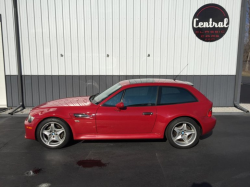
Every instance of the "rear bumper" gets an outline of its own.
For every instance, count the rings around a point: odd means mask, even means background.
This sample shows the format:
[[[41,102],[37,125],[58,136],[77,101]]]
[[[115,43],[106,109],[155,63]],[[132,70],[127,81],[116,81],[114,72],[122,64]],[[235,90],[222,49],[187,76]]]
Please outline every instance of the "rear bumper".
[[[205,117],[205,120],[204,118],[202,125],[201,123],[202,127],[202,135],[206,134],[211,131],[212,131],[216,124],[216,119],[213,115],[212,117]]]
[[[36,119],[36,118],[30,123],[26,120],[28,120],[28,118],[24,121],[25,131],[25,138],[27,139],[31,139],[35,140],[36,139],[35,135],[35,131],[36,127],[39,122],[40,119]]]

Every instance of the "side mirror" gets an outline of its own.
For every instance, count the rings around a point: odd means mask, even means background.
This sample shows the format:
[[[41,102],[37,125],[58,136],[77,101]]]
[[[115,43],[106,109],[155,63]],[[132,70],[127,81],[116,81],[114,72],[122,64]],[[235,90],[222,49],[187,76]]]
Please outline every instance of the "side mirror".
[[[116,104],[116,107],[120,110],[124,108],[124,103],[122,102],[120,102]]]

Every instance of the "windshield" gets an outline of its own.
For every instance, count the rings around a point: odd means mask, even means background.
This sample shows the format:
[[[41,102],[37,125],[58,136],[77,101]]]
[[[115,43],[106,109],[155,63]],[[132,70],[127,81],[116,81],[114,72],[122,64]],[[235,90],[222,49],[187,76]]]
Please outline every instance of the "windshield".
[[[122,87],[121,86],[119,83],[116,84],[106,90],[100,94],[95,96],[91,102],[95,104],[98,104],[104,100],[109,96],[115,92]]]

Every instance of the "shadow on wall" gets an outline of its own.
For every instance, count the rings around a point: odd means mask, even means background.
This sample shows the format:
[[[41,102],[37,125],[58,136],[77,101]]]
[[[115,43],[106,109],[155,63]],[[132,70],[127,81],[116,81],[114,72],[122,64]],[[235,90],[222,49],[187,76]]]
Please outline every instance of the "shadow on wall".
[[[206,182],[201,182],[203,183],[194,183],[190,186],[193,187],[212,187],[212,185],[211,184]]]

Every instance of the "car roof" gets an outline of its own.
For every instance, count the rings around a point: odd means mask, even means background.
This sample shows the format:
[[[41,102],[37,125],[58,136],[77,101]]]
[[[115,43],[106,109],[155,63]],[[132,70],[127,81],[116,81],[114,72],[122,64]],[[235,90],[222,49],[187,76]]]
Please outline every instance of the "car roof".
[[[126,80],[119,82],[122,86],[133,84],[151,83],[168,83],[177,84],[175,83],[180,84],[185,84],[193,86],[194,85],[190,82],[177,80],[170,79],[166,79],[152,78],[143,78],[141,79],[132,79]]]

